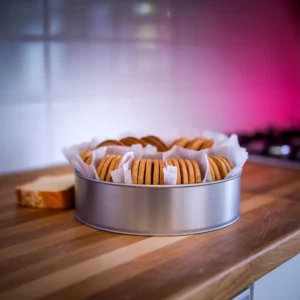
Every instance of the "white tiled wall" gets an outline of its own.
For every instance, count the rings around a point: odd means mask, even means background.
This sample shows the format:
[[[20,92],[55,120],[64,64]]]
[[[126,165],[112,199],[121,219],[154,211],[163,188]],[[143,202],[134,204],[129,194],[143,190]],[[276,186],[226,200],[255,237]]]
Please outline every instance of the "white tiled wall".
[[[187,134],[201,131],[206,128],[228,132],[240,130],[262,128],[270,124],[285,126],[299,120],[300,72],[300,39],[296,32],[300,29],[284,0],[244,1],[227,0],[222,1],[136,0],[25,0],[2,0],[0,4],[0,137],[0,173],[20,170],[65,162],[61,152],[61,147],[89,139],[95,135],[114,138],[124,131],[148,132],[167,137],[179,131]]]
[[[8,171],[21,170],[27,168],[35,168],[48,165],[50,156],[51,138],[47,122],[48,120],[47,112],[45,103],[26,103],[22,104],[1,105],[0,116],[1,140],[0,154],[1,158],[1,171]]]

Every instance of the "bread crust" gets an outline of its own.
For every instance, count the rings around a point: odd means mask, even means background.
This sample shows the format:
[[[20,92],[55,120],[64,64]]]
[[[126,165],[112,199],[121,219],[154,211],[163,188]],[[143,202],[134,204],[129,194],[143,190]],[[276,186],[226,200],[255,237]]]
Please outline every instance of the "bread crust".
[[[26,188],[27,184],[34,184],[38,180],[43,178],[41,177],[36,180],[17,187],[15,191],[19,205],[22,206],[37,208],[60,209],[70,208],[74,206],[75,197],[75,193],[74,184],[67,185],[65,189],[61,190],[54,191],[40,190],[37,191]],[[58,180],[61,175],[57,176]],[[54,175],[50,177],[55,177]]]

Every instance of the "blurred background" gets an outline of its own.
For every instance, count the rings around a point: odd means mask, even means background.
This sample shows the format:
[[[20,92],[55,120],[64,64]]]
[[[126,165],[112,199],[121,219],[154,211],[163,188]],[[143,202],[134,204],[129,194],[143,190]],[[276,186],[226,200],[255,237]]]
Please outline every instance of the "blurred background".
[[[62,147],[88,140],[96,135],[105,138],[116,138],[124,131],[148,132],[165,138],[178,130],[182,133],[199,132],[208,129],[226,132],[247,132],[263,129],[271,125],[280,128],[292,128],[300,126],[300,33],[298,1],[276,0],[184,0],[125,0],[0,0],[0,173],[4,173],[66,163],[61,151]]]

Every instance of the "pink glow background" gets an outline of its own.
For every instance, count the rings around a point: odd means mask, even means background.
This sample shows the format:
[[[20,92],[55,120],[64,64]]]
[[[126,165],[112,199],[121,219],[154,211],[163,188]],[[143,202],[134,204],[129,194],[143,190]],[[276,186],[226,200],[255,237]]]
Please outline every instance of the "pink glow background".
[[[0,23],[0,126],[7,129],[1,131],[0,172],[5,172],[67,162],[61,152],[62,147],[90,139],[94,135],[106,138],[116,138],[121,132],[130,131],[153,133],[165,138],[178,132],[182,134],[199,134],[204,128],[226,132],[264,129],[270,124],[283,127],[299,124],[300,104],[300,26],[289,6],[290,0],[262,0],[240,1],[235,0],[201,1],[150,0],[136,1],[92,1],[74,0],[71,7],[69,1],[49,0],[49,24],[48,43],[44,41],[42,21],[42,8],[37,0],[30,0],[26,10],[21,0],[14,0]]]

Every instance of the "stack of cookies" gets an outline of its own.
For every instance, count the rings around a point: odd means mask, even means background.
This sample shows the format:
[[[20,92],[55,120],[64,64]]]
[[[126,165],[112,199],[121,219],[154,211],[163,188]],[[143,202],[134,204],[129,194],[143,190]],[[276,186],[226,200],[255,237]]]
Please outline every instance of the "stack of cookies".
[[[166,166],[164,160],[152,159],[138,158],[133,161],[133,163],[131,171],[133,184],[160,185],[164,185],[164,174],[163,170]],[[201,183],[202,181],[200,168],[198,164],[195,160],[183,159],[167,159],[166,163],[177,168],[177,173],[176,184],[194,184]],[[216,181],[224,179],[233,168],[233,166],[230,160],[222,156],[209,156],[208,160],[212,181]],[[118,169],[122,158],[120,155],[106,155],[101,161],[96,171],[100,180],[112,182],[111,171]]]
[[[111,139],[101,142],[96,148],[111,146],[126,146],[130,147],[135,144],[139,144],[145,147],[149,144],[157,148],[157,152],[164,152],[169,150],[175,145],[184,148],[193,150],[198,151],[212,147],[214,143],[214,139],[208,139],[204,137],[198,137],[194,139],[190,140],[189,138],[185,137],[180,138],[175,141],[170,145],[168,145],[159,138],[155,136],[148,135],[139,139],[135,137],[130,136],[123,138],[120,140],[115,140]],[[89,165],[91,164],[93,156],[91,150],[87,150],[79,153],[80,156],[85,163]]]
[[[140,138],[141,139],[134,137],[130,136],[123,138],[119,140],[115,140],[111,139],[101,142],[96,148],[107,146],[127,146],[129,147],[135,144],[139,144],[145,147],[149,144],[157,148],[157,152],[164,152],[169,150],[175,145],[181,147],[198,151],[212,147],[214,143],[214,139],[208,139],[204,137],[198,137],[194,139],[190,140],[190,139],[186,137],[182,137],[174,141],[172,144],[168,145],[161,140],[161,139],[156,136],[149,136],[151,135]]]
[[[121,155],[106,155],[101,161],[96,170],[98,176],[100,180],[111,182],[112,182],[111,172],[119,168],[119,167],[122,157]]]
[[[135,159],[133,163],[132,172],[132,183],[135,184],[143,184],[152,185],[150,184],[159,185],[163,185],[164,183],[164,177],[163,170],[165,167],[164,161],[155,159],[156,160],[146,159]]]
[[[171,148],[175,145],[180,147],[197,151],[198,151],[213,147],[214,141],[213,139],[208,139],[204,137],[198,137],[192,140],[186,137],[182,137],[173,142],[170,147]]]
[[[132,184],[146,184],[150,185],[152,184],[156,185],[160,184],[164,184],[164,179],[163,168],[165,168],[165,164],[163,160],[139,159],[135,159],[133,164],[132,173]],[[177,184],[190,184],[201,183],[201,174],[200,169],[198,163],[194,160],[173,159],[171,160],[167,160],[167,164],[177,167]]]
[[[97,148],[105,146],[127,146],[129,147],[135,144],[139,144],[143,146],[144,147],[148,145],[149,144],[155,147],[156,147],[159,152],[164,152],[170,149],[168,147],[161,139],[155,136],[146,136],[139,139],[135,137],[130,136],[128,137],[123,138],[120,140],[106,140],[98,145]]]
[[[223,156],[209,156],[208,159],[209,166],[210,170],[211,178],[212,176],[212,181],[216,181],[224,179],[233,168],[234,167],[231,161],[225,157]]]
[[[81,158],[86,164],[90,165],[92,163],[93,155],[91,150],[85,150],[87,151],[83,151],[79,153],[79,154]]]
[[[167,164],[173,166],[177,168],[177,177],[176,184],[190,184],[201,183],[202,179],[201,178],[201,174],[200,169],[198,164],[195,160],[181,159],[167,159]]]

